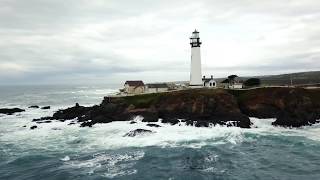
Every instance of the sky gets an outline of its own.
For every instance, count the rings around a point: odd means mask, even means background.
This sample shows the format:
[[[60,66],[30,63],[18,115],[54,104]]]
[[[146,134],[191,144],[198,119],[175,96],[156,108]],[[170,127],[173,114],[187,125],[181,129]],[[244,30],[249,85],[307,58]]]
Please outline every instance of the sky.
[[[320,70],[320,0],[199,0],[195,1],[187,0],[14,0],[0,0],[0,84],[108,84],[120,84],[127,80],[142,80],[148,82],[184,81],[189,79],[191,49],[189,39],[194,28],[198,30],[203,43],[201,47],[203,75],[213,75],[217,78],[225,77],[231,74],[242,76],[268,75],[295,72]]]

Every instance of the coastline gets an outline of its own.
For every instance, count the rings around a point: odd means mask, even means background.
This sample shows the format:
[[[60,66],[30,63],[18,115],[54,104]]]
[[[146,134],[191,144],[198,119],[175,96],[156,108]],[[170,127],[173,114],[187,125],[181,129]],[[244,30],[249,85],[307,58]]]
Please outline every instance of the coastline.
[[[73,119],[80,123],[82,127],[87,126],[92,126],[97,123],[107,123],[115,121],[130,121],[136,116],[142,116],[144,122],[156,122],[160,119],[164,123],[176,124],[181,120],[188,125],[193,125],[197,127],[205,127],[218,124],[220,125],[233,126],[244,128],[250,128],[251,123],[248,117],[265,118],[275,118],[276,120],[272,124],[276,126],[291,127],[298,127],[315,124],[320,118],[320,89],[305,89],[299,88],[269,87],[267,88],[261,88],[246,90],[205,89],[192,89],[160,93],[145,94],[132,96],[114,97],[105,97],[101,104],[88,107],[81,106],[79,105],[55,112],[52,117],[44,117],[32,120],[38,122],[52,120],[69,120]]]

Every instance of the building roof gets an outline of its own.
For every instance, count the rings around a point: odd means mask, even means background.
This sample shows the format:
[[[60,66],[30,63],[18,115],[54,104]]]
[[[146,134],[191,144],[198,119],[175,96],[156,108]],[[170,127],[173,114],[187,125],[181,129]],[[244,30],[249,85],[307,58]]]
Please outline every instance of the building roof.
[[[136,81],[126,81],[125,84],[128,84],[129,86],[140,87],[138,86],[142,86],[146,85],[142,82],[144,81],[138,80]]]
[[[153,84],[147,84],[148,88],[169,88],[169,86],[165,83],[157,83]]]

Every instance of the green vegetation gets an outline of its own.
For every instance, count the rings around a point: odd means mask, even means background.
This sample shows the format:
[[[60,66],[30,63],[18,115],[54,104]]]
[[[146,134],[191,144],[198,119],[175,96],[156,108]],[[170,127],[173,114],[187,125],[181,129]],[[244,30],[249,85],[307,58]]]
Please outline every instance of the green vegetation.
[[[250,87],[255,86],[259,86],[261,84],[260,79],[256,78],[251,78],[247,80],[244,82],[244,85]]]
[[[265,88],[260,88],[247,90],[217,89],[192,89],[162,93],[144,94],[139,95],[122,97],[122,98],[126,104],[131,104],[138,108],[149,108],[153,105],[157,105],[160,101],[165,100],[165,101],[183,98],[183,102],[185,100],[195,99],[200,96],[206,97],[219,96],[220,93],[227,92],[231,94],[237,99],[238,103],[247,102],[254,97],[256,97],[265,94],[269,94],[275,92],[287,92],[285,91],[281,91],[287,88],[267,87]],[[307,94],[303,94],[311,98],[312,102],[315,104],[320,104],[320,89],[309,89],[307,90],[302,90]]]
[[[231,75],[229,76],[228,77],[229,82],[231,85],[236,83],[235,82],[235,81],[238,76],[236,75]]]
[[[221,82],[221,83],[225,83],[229,84],[229,79],[226,79]]]
[[[226,90],[220,89],[187,89],[189,90],[174,91],[163,93],[159,93],[145,94],[130,96],[122,97],[123,100],[124,98],[125,103],[134,105],[137,108],[147,108],[151,106],[151,105],[155,105],[160,102],[161,99],[164,99],[169,97],[172,98],[184,98],[191,99],[195,98],[199,96],[205,96],[209,97],[218,93],[225,91]]]
[[[154,93],[152,94],[144,94],[140,95],[130,96],[123,97],[124,100],[125,98],[126,103],[134,105],[137,108],[147,108],[151,106],[149,105],[156,104],[160,99],[160,98],[166,94],[168,93]]]

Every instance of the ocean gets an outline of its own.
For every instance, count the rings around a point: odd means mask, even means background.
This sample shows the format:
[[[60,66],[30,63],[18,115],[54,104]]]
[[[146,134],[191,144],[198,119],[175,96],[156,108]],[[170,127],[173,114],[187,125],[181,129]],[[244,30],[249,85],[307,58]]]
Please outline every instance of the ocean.
[[[183,124],[171,125],[158,123],[161,127],[149,127],[141,121],[141,117],[135,117],[138,123],[134,124],[127,122],[114,122],[106,124],[96,124],[92,128],[86,127],[80,128],[79,124],[69,125],[70,121],[61,122],[57,121],[45,124],[36,124],[32,119],[51,115],[59,109],[72,106],[76,103],[87,106],[100,103],[105,95],[116,93],[118,87],[114,85],[96,86],[78,86],[74,85],[60,86],[46,85],[48,86],[0,86],[0,108],[11,107],[19,107],[27,110],[25,112],[9,115],[0,114],[0,180],[63,180],[122,179],[153,180],[157,179],[178,180],[199,180],[204,179],[239,180],[276,179],[283,180],[320,179],[320,125],[300,128],[287,128],[275,127],[270,124],[275,119],[261,119],[251,118],[253,124],[251,129],[243,129],[235,127],[226,127],[218,126],[206,128],[191,127]],[[137,128],[148,129],[156,132],[151,134],[134,137],[123,137],[126,133]],[[51,106],[49,110],[35,109],[27,109],[30,105]],[[29,128],[34,125],[38,125],[35,130]]]

